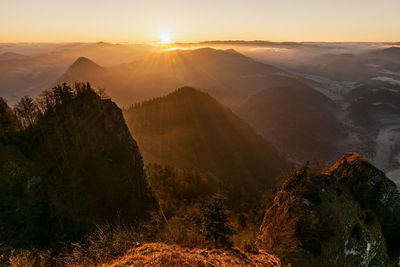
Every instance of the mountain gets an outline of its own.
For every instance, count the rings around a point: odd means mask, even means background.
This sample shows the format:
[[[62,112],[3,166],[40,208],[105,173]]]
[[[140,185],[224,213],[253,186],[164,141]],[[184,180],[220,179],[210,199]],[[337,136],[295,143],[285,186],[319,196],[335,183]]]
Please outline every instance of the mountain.
[[[232,108],[239,106],[244,100],[254,93],[272,86],[285,85],[289,82],[295,82],[285,72],[275,67],[258,62],[233,50],[218,50],[210,48],[203,48],[192,50],[170,50],[152,54],[139,60],[117,66],[105,68],[104,73],[96,70],[88,70],[85,75],[75,72],[70,68],[57,82],[88,81],[100,88],[108,88],[108,93],[118,104],[126,107],[134,103],[169,93],[175,89],[184,86],[193,86],[201,88],[223,103]]]
[[[343,96],[347,104],[347,113],[350,119],[365,129],[365,130],[375,141],[372,158],[376,166],[386,172],[389,178],[393,179],[396,183],[400,185],[400,178],[399,174],[400,168],[400,138],[399,134],[400,128],[400,122],[399,118],[400,112],[400,86],[395,84],[389,84],[383,81],[374,81],[356,87]]]
[[[20,128],[10,137],[9,131],[4,134],[4,128],[0,129],[0,137],[8,134],[9,138],[0,140],[0,212],[1,216],[0,227],[0,239],[1,249],[18,248],[54,248],[65,242],[81,240],[84,236],[103,224],[118,223],[139,227],[143,223],[152,221],[162,223],[160,208],[147,180],[147,176],[140,152],[125,123],[121,110],[111,100],[100,98],[89,85],[77,85],[74,90],[65,85],[46,92],[40,101],[43,112],[37,115],[33,123],[25,128]],[[12,113],[2,104],[0,123],[8,120],[8,125],[12,124],[9,118]],[[15,129],[19,124],[7,129]]]
[[[398,121],[398,117],[400,114],[400,86],[392,85],[379,82],[364,84],[356,87],[344,96],[346,100],[349,104],[347,109],[349,116],[349,118],[355,121],[372,132],[376,132],[391,120]]]
[[[292,64],[292,69],[296,69],[297,72],[314,75],[314,79],[317,78],[315,75],[325,77],[337,82],[347,82],[366,83],[372,79],[383,76],[388,76],[397,79],[400,68],[400,57],[399,48],[396,47],[375,49],[370,48],[365,49],[354,47],[352,49],[339,51],[326,51],[323,53],[316,53],[308,58],[307,60],[301,60],[294,64],[288,63],[286,64]]]
[[[289,176],[276,196],[271,207],[267,211],[259,233],[259,240],[263,247],[280,258],[284,264],[290,263],[294,266],[397,266],[400,253],[399,239],[400,235],[400,194],[394,183],[386,177],[384,173],[376,168],[356,153],[345,153],[328,171],[323,171],[307,166]]]
[[[85,57],[80,57],[67,69],[66,73],[62,75],[61,80],[65,82],[75,82],[73,81],[100,79],[104,74],[105,76],[106,71],[105,69],[89,59]]]
[[[287,86],[270,88],[259,92],[248,99],[244,105],[238,110],[238,114],[263,135],[266,139],[271,141],[278,149],[282,154],[286,155],[290,158],[298,161],[313,160],[330,160],[340,152],[340,147],[338,143],[346,136],[344,129],[336,115],[338,109],[335,103],[327,97],[307,85],[297,82]]]
[[[104,66],[112,66],[139,59],[153,51],[155,47],[143,45],[133,45],[113,44],[100,42],[98,43],[45,44],[10,44],[3,50],[8,51],[0,55],[0,81],[1,95],[11,103],[9,104],[14,104],[21,96],[29,95],[36,98],[44,88],[49,88],[53,85],[59,84],[56,82],[60,77],[77,58],[84,57],[92,59]],[[19,56],[19,52],[23,54]]]
[[[155,49],[152,45],[138,44],[131,45],[125,44],[117,44],[102,42],[98,42],[96,43],[90,43],[72,46],[67,47],[56,52],[61,56],[65,58],[75,59],[78,57],[85,57],[90,58],[102,65],[107,66],[113,66],[132,61],[137,60],[150,53]]]
[[[184,168],[192,168],[215,175],[221,181],[243,194],[256,193],[260,194],[268,186],[272,186],[275,182],[275,178],[287,163],[265,139],[255,133],[252,128],[237,117],[232,111],[220,104],[208,94],[192,88],[183,87],[163,97],[137,104],[124,112],[128,126],[141,149],[145,162],[150,163],[168,164],[174,166]]]

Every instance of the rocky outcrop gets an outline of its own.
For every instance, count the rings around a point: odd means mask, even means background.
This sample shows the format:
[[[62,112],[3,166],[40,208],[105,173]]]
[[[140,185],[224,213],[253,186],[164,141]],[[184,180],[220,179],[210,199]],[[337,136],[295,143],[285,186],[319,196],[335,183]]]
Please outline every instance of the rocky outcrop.
[[[327,171],[323,172],[312,167],[306,166],[289,177],[275,197],[273,204],[267,211],[258,236],[260,244],[269,251],[279,256],[282,261],[297,266],[395,266],[399,263],[400,249],[400,194],[394,183],[386,177],[384,173],[373,166],[356,153],[346,153]]]
[[[61,99],[55,98],[61,95],[58,91],[50,92],[54,96],[46,101],[55,100],[55,104],[49,106],[43,115],[38,116],[36,123],[17,133],[12,143],[0,142],[0,191],[1,199],[0,243],[12,248],[25,247],[37,247],[41,248],[56,247],[62,242],[79,240],[99,225],[115,223],[137,227],[154,224],[154,229],[163,223],[160,207],[147,181],[147,175],[141,154],[125,123],[121,110],[110,100],[100,98],[90,87],[80,86],[75,93],[64,87],[60,92],[65,94]]]

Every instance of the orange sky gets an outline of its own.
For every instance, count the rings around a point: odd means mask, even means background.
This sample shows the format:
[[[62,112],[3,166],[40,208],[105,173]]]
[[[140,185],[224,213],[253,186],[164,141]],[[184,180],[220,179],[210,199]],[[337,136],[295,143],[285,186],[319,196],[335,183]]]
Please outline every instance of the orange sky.
[[[228,39],[288,41],[400,41],[400,0],[338,0],[332,1],[318,0],[245,0],[212,0],[193,1],[189,0],[144,0],[140,1],[130,0],[34,0],[0,0],[0,42],[65,42],[74,41],[145,42],[155,42],[159,40],[160,32],[170,31],[172,41],[187,42],[219,39],[224,40]]]

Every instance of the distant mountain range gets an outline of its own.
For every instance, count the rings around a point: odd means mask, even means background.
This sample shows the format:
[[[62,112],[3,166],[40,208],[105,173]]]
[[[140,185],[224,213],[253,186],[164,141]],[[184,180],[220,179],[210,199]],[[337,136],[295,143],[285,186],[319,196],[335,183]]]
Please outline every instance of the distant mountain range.
[[[276,42],[257,40],[253,41],[235,40],[216,40],[212,41],[206,41],[194,43],[174,43],[173,46],[184,47],[200,47],[204,46],[208,47],[219,46],[231,46],[229,47],[236,46],[257,47],[284,48],[288,48],[299,47],[303,46],[302,43],[294,42]]]
[[[89,57],[105,66],[115,65],[135,60],[152,51],[155,47],[143,45],[136,45],[132,46],[124,45],[112,44],[100,42],[92,44],[83,44],[79,43],[51,45],[16,45],[14,50],[22,52],[12,52],[12,45],[5,46],[4,50],[8,52],[0,53],[0,81],[1,95],[13,104],[21,97],[25,95],[37,96],[44,88],[52,86],[54,83],[77,58],[84,56]]]
[[[168,94],[180,86],[192,86],[206,92],[231,109],[254,127],[256,131],[272,141],[280,152],[289,154],[294,160],[303,161],[312,158],[331,160],[340,153],[352,148],[367,154],[370,159],[377,158],[386,153],[378,153],[378,149],[392,153],[389,164],[387,157],[377,165],[387,171],[397,170],[399,164],[397,142],[392,143],[383,129],[379,138],[384,138],[384,146],[378,139],[380,127],[390,130],[390,136],[395,135],[396,125],[395,117],[397,106],[387,98],[397,99],[400,85],[400,63],[398,55],[399,48],[396,43],[297,43],[287,42],[279,43],[264,41],[233,41],[210,41],[194,44],[178,44],[160,47],[118,45],[100,42],[95,44],[65,44],[54,51],[12,60],[0,60],[0,86],[4,95],[12,105],[18,97],[25,95],[38,95],[42,87],[50,87],[61,82],[90,81],[94,86],[107,89],[107,94],[120,105],[126,108],[135,103]],[[302,98],[299,105],[292,99],[293,95],[302,96],[302,85],[309,86],[304,95],[317,95],[314,91],[321,93],[335,102],[336,106],[332,109],[332,103],[325,106],[318,103],[317,98]],[[302,121],[305,131],[294,138],[290,138],[288,133],[280,135],[283,125],[299,125],[297,121]],[[293,103],[293,107],[273,104],[278,98],[277,89],[268,92],[268,88],[286,88],[279,97]],[[313,146],[312,140],[316,133],[320,133],[318,140],[323,148],[315,156],[310,150]],[[270,111],[285,115],[284,123],[272,123],[274,118]],[[368,95],[368,104],[365,104],[366,91],[361,89],[367,87],[378,92]],[[296,106],[298,113],[305,116],[296,116],[288,111]],[[322,112],[304,112],[311,107],[318,107]],[[282,144],[289,140],[297,145],[284,148]],[[3,55],[10,58],[19,57],[18,53]],[[317,127],[326,123],[320,118],[326,118],[328,127]],[[251,107],[251,101],[258,104],[259,108]],[[174,49],[186,45],[183,50]],[[391,117],[391,121],[379,119]],[[210,48],[206,46],[226,49],[224,50]],[[342,142],[348,147],[342,149]],[[374,110],[379,111],[377,116]],[[233,47],[238,50],[228,49]],[[335,129],[330,131],[323,129]]]
[[[291,79],[282,71],[277,68],[255,61],[232,50],[217,50],[209,48],[203,48],[194,50],[173,50],[152,54],[140,60],[113,67],[100,69],[93,64],[86,63],[89,59],[78,59],[57,82],[89,81],[98,87],[108,88],[108,94],[121,105],[127,107],[133,103],[166,94],[181,86],[194,86],[208,92],[223,103],[233,107],[239,105],[243,100],[259,90],[278,84],[284,84]],[[80,71],[84,62],[86,67],[85,72]]]
[[[7,60],[14,60],[26,58],[27,56],[20,54],[12,52],[5,52],[0,54],[0,61]]]
[[[0,49],[0,89],[11,105],[0,96],[0,264],[33,265],[47,257],[58,263],[65,259],[73,265],[97,265],[104,256],[108,263],[131,265],[134,261],[151,264],[157,262],[165,264],[188,262],[195,264],[230,262],[271,266],[282,264],[297,266],[397,266],[400,254],[400,116],[400,69],[399,48],[373,44],[285,43],[230,41],[213,41],[200,44],[224,48],[233,46],[250,51],[269,51],[256,60],[231,49],[200,48],[192,50],[161,46],[156,51],[146,46],[115,45],[106,43],[57,45],[57,51],[44,53],[39,46],[33,50],[42,52],[33,55]],[[210,225],[203,220],[206,216],[220,227],[217,234],[225,234],[228,222],[239,231],[234,242],[243,247],[244,253],[239,249],[207,249],[192,249],[152,242],[185,242],[199,247],[199,232]],[[328,169],[326,165],[345,151],[368,151],[369,161],[354,152],[345,153]],[[270,51],[291,54],[286,58],[273,57],[274,65],[267,64]],[[37,102],[25,97],[12,109],[16,99],[25,94],[41,95]],[[220,195],[215,202],[205,203],[215,191],[225,195],[229,203]],[[96,90],[88,83],[77,83],[72,88],[66,83],[89,81],[106,92]],[[293,61],[286,59],[297,56],[300,50],[308,54]],[[367,47],[356,54],[358,45]],[[39,92],[40,85],[50,89]],[[309,160],[323,163],[313,165]],[[385,171],[378,170],[370,161]]]

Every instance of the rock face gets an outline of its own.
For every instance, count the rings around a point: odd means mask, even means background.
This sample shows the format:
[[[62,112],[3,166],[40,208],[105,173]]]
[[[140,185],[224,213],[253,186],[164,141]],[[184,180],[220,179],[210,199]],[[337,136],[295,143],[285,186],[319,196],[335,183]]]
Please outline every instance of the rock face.
[[[9,247],[54,247],[62,241],[78,240],[91,231],[98,225],[109,223],[121,223],[137,226],[152,219],[161,219],[159,205],[147,181],[146,172],[140,152],[126,125],[120,109],[110,99],[102,99],[90,88],[83,87],[77,92],[47,110],[43,115],[38,117],[37,122],[14,136],[13,140],[8,142],[0,142],[0,186],[1,204],[0,208],[1,218],[0,225],[1,229],[0,242]]]
[[[266,213],[259,234],[260,244],[269,251],[279,256],[283,262],[291,263],[295,266],[395,266],[399,263],[400,249],[400,194],[394,183],[386,177],[384,173],[373,166],[356,153],[346,153],[325,173],[306,166],[289,177],[275,197],[273,204]]]

